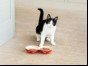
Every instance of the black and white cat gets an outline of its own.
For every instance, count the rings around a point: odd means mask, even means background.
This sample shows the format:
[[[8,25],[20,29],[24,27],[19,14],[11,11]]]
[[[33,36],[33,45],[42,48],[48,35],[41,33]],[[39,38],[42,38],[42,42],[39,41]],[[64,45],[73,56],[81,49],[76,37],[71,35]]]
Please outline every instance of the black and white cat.
[[[43,47],[44,46],[44,42],[45,40],[50,41],[52,45],[56,45],[54,41],[54,37],[56,28],[56,24],[58,19],[58,16],[54,17],[56,18],[51,18],[50,14],[48,14],[46,19],[44,21],[43,19],[44,13],[43,9],[39,8],[37,9],[40,11],[40,15],[39,22],[36,28],[36,31],[37,41],[40,41],[40,43],[39,47]]]

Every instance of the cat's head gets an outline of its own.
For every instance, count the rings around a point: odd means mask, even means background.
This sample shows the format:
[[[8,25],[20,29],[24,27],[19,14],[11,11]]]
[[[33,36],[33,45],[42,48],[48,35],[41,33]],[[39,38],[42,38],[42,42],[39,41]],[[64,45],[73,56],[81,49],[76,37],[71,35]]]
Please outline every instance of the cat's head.
[[[57,26],[56,25],[58,19],[58,16],[54,17],[56,18],[51,18],[50,14],[47,15],[46,24],[51,27]]]

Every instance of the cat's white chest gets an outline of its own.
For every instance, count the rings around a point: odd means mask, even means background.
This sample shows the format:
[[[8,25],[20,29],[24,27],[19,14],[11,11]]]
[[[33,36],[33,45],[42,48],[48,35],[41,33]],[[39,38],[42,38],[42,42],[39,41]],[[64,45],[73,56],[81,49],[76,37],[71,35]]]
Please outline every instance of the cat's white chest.
[[[44,25],[44,27],[42,33],[46,35],[47,36],[52,35],[54,32],[55,34],[56,26],[51,27],[51,26]]]

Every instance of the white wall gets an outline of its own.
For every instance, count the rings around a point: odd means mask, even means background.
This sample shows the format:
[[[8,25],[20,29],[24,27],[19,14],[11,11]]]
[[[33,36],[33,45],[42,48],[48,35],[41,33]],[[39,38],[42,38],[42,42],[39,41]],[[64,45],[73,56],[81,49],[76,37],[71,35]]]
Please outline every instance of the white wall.
[[[15,11],[14,8],[15,10],[14,4],[14,0],[0,0],[0,45],[1,45],[7,41],[13,36],[15,31],[15,28],[14,15],[15,17],[14,12]]]

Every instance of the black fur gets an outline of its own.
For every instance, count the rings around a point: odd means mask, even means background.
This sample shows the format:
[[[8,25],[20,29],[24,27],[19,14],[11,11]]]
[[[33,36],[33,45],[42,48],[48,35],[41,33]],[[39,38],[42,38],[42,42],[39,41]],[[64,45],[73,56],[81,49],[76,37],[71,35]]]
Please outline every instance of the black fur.
[[[38,9],[40,12],[39,22],[37,27],[36,28],[36,32],[37,34],[41,34],[41,33],[43,29],[44,24],[46,23],[47,25],[52,19],[53,23],[54,27],[55,26],[57,22],[58,17],[52,18],[51,18],[50,14],[47,15],[47,19],[43,20],[44,13],[43,9],[39,8]]]
[[[43,19],[44,13],[42,9],[40,8],[37,9],[41,12],[40,15],[39,19],[39,23],[40,25]]]

